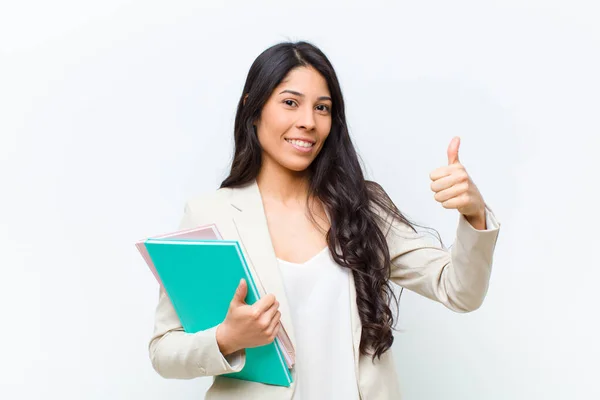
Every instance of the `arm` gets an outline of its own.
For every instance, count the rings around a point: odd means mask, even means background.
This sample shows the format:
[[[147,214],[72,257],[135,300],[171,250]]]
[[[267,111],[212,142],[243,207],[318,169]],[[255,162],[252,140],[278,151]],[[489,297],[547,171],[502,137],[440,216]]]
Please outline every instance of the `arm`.
[[[155,314],[154,331],[148,347],[152,365],[158,374],[166,378],[187,379],[205,376],[211,376],[241,371],[245,364],[245,351],[241,350],[225,356],[221,352],[216,339],[216,333],[218,325],[212,328],[194,333],[186,333],[183,328],[174,308],[165,291],[161,288]],[[193,219],[189,205],[186,203],[184,216],[179,226],[179,230],[187,229],[197,225]]]
[[[394,219],[386,235],[391,258],[391,280],[399,285],[428,298],[439,302],[451,310],[458,312],[470,312],[480,307],[486,295],[490,278],[493,254],[500,226],[491,209],[486,206],[487,230],[476,230],[461,213],[454,244],[449,251],[433,244],[431,240],[421,233],[416,233],[405,224]]]

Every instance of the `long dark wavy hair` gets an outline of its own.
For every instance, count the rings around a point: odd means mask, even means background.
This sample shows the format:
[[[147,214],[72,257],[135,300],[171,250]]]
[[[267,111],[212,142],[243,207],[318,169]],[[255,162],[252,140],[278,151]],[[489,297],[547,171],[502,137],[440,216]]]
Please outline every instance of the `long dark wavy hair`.
[[[262,152],[253,123],[260,117],[262,109],[274,90],[292,69],[299,67],[311,67],[317,70],[327,81],[332,100],[332,121],[331,130],[320,152],[308,168],[309,190],[307,199],[318,198],[330,215],[331,223],[326,239],[333,258],[340,265],[353,271],[357,296],[357,305],[362,325],[360,348],[361,354],[372,354],[373,360],[389,349],[393,342],[394,317],[391,310],[392,300],[399,305],[389,280],[391,261],[382,222],[390,222],[389,216],[398,219],[416,232],[414,225],[401,213],[379,183],[365,180],[357,153],[350,138],[346,121],[344,101],[338,79],[331,63],[322,51],[311,43],[302,41],[279,43],[267,49],[258,56],[250,68],[243,91],[238,104],[234,127],[235,148],[229,176],[221,183],[221,188],[245,186],[256,178],[261,167]],[[336,252],[337,246],[341,251],[341,255]]]

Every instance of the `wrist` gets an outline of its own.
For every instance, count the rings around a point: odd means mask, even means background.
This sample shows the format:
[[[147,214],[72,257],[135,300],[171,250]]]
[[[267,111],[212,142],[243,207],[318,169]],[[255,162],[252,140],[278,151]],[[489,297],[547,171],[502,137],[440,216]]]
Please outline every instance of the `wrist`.
[[[476,229],[483,230],[487,229],[486,228],[486,215],[485,206],[481,211],[476,214],[467,216],[465,215],[466,220]]]
[[[216,339],[220,352],[225,356],[235,352],[237,350],[231,342],[227,333],[227,328],[222,323],[218,325],[216,332]]]

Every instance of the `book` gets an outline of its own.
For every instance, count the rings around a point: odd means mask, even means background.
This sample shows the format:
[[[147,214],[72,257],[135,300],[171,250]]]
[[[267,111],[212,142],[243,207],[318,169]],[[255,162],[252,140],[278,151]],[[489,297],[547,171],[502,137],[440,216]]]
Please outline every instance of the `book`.
[[[221,240],[222,237],[215,224],[208,224],[184,230],[181,230],[164,234],[155,236],[152,238],[168,238],[187,239],[210,240]],[[137,241],[135,245],[153,274],[158,283],[162,286],[162,282],[146,249],[145,244],[146,239],[142,239]]]
[[[238,241],[218,240],[177,239],[170,237],[145,239],[145,247],[157,274],[179,317],[184,330],[189,333],[193,333],[214,327],[225,319],[230,303],[241,279],[246,279],[248,291],[245,301],[250,305],[259,300],[260,294],[241,249]],[[283,386],[290,386],[292,378],[281,343],[277,337],[273,342],[266,345],[245,349],[246,361],[242,371],[222,375],[228,377]]]
[[[153,236],[153,239],[163,238],[180,239],[213,240],[223,240],[220,232],[215,224],[207,224],[188,229],[171,232],[164,234]],[[284,325],[281,323],[279,332],[277,336],[277,343],[284,355],[288,368],[292,368],[295,363],[295,351]],[[149,255],[145,245],[147,238],[136,241],[135,245],[160,286],[163,286],[160,277],[157,272],[153,262]],[[252,275],[260,296],[266,293],[259,278]]]

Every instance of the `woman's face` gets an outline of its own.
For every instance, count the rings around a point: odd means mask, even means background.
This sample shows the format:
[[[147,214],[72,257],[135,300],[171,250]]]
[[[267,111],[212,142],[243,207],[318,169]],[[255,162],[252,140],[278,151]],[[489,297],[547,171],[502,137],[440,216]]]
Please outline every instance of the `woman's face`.
[[[293,171],[302,171],[306,169],[319,153],[331,129],[331,116],[332,102],[326,81],[313,67],[297,67],[289,72],[280,85],[275,88],[262,110],[261,115],[256,124],[258,139],[263,150],[263,162],[273,162]]]

